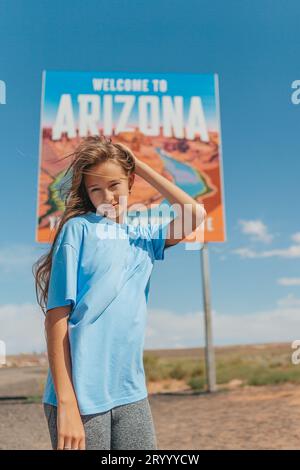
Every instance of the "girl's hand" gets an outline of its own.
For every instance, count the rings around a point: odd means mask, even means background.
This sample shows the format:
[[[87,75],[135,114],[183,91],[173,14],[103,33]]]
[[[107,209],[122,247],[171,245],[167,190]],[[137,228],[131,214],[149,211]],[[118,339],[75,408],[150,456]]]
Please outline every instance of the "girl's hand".
[[[77,402],[72,402],[58,405],[57,422],[58,444],[57,450],[85,450],[85,432],[78,407]]]
[[[138,176],[139,174],[139,172],[142,167],[144,163],[140,160],[134,155],[135,165],[135,172]]]

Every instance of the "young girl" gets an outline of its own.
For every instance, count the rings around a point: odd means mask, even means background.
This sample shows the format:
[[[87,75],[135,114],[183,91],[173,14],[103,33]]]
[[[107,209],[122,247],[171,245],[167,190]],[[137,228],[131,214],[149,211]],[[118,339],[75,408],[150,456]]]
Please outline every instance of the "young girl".
[[[143,350],[150,277],[155,260],[163,260],[165,247],[174,245],[187,236],[201,224],[206,214],[202,206],[181,189],[140,160],[126,147],[108,138],[93,136],[82,140],[74,152],[74,158],[69,168],[72,172],[72,182],[65,201],[65,210],[59,224],[49,253],[41,257],[34,266],[37,299],[45,315],[45,326],[49,364],[48,374],[43,397],[44,410],[47,420],[53,449],[144,449],[157,449],[155,430],[148,398],[143,363]],[[188,230],[183,230],[179,236],[175,233],[174,226],[175,219],[166,224],[130,224],[126,222],[127,198],[132,189],[135,173],[143,178],[166,198],[171,205],[178,204],[182,209],[187,205],[190,210],[177,217],[183,227],[187,212],[192,217]]]

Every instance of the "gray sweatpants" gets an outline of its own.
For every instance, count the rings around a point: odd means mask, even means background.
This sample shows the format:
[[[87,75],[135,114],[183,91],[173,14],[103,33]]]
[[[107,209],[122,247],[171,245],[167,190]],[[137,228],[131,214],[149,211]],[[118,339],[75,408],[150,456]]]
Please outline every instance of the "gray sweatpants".
[[[157,443],[154,425],[148,397],[144,399],[131,403],[115,407],[108,411],[81,416],[85,431],[86,445],[86,450],[150,450],[157,449]],[[48,425],[52,447],[53,449],[57,449],[58,440],[57,437],[57,407],[50,404],[44,403],[44,410]]]

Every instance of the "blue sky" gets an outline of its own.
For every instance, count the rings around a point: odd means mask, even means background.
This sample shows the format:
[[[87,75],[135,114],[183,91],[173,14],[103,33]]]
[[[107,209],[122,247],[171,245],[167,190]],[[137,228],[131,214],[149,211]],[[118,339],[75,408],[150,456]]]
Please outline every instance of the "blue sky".
[[[219,73],[227,242],[209,244],[210,274],[215,344],[291,341],[298,338],[300,303],[299,287],[300,225],[297,215],[299,192],[300,108],[291,102],[291,83],[299,77],[299,19],[300,6],[297,1],[258,0],[246,1],[154,1],[148,2],[126,1],[68,1],[0,0],[0,79],[7,83],[7,103],[0,106],[1,216],[0,247],[0,338],[6,342],[8,353],[43,349],[42,316],[36,305],[31,265],[45,249],[45,245],[35,243],[41,84],[42,70],[113,71],[144,72]],[[200,251],[185,251],[185,243],[166,250],[165,262],[157,262],[152,275],[148,307],[149,319],[145,348],[194,347],[203,345],[203,308]]]

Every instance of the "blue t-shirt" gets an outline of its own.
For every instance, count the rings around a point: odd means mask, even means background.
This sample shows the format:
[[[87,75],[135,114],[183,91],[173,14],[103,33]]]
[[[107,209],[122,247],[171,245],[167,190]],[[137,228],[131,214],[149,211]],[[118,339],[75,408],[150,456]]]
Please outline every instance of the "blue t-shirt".
[[[144,224],[119,223],[90,211],[85,214],[71,218],[63,226],[56,241],[53,253],[46,311],[46,315],[51,315],[51,309],[61,306],[71,305],[71,310],[68,320],[68,330],[72,368],[72,380],[81,415],[107,411],[117,406],[142,399],[147,396],[147,391],[143,363],[143,352],[150,278],[155,260],[163,260],[168,224],[154,224],[149,222]],[[57,399],[51,372],[49,368],[42,402],[57,405]]]

